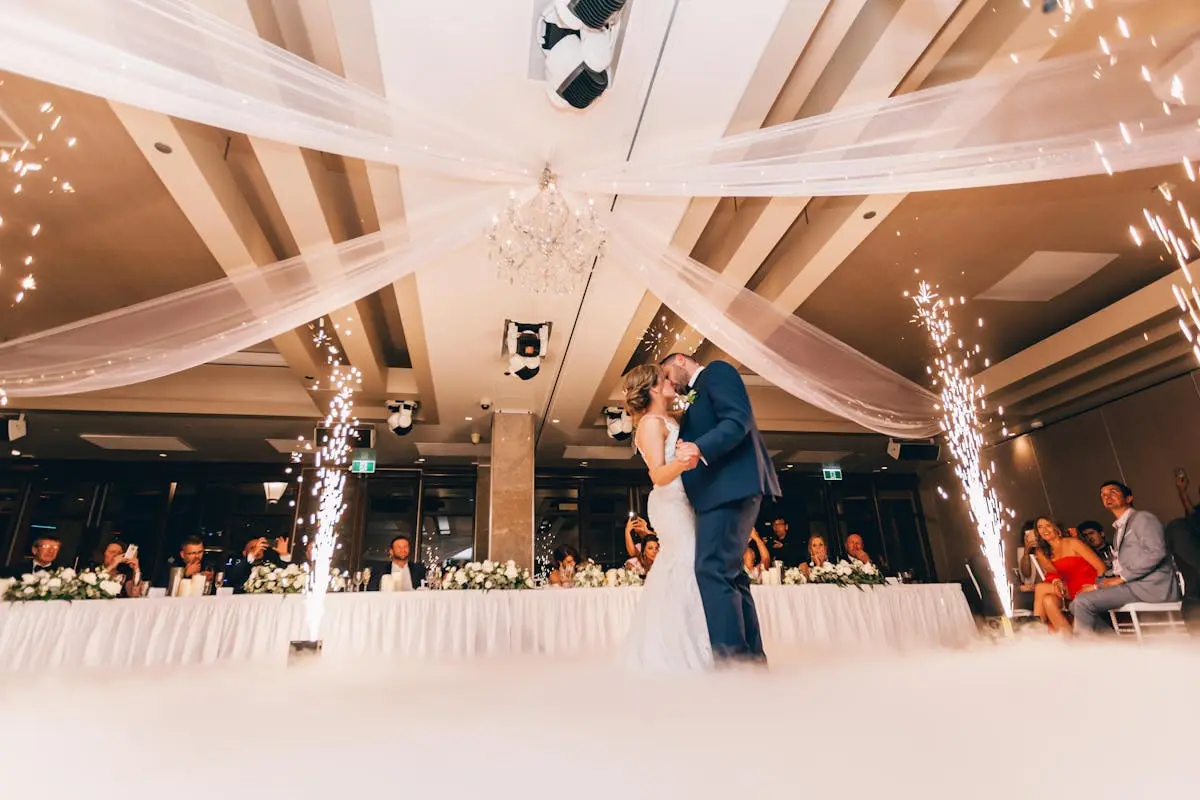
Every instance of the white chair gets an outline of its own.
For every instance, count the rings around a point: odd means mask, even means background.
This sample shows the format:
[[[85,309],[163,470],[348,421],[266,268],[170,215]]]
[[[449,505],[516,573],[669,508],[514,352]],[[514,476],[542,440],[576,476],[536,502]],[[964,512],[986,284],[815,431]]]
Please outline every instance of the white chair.
[[[1140,644],[1143,640],[1143,630],[1148,628],[1165,629],[1164,634],[1188,634],[1182,613],[1182,601],[1159,603],[1134,602],[1110,611],[1110,618],[1118,636],[1133,636]],[[1165,615],[1165,620],[1145,621],[1139,616],[1144,614]],[[1186,590],[1182,573],[1176,572],[1182,596]],[[1131,621],[1123,622],[1118,619],[1118,614],[1127,614]]]

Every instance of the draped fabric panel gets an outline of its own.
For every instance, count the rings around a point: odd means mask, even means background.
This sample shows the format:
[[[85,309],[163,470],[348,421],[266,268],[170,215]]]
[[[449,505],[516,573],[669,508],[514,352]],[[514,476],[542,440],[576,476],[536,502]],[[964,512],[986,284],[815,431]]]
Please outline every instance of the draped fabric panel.
[[[0,669],[27,671],[82,667],[116,668],[224,662],[278,663],[286,660],[289,641],[306,638],[304,600],[299,596],[261,595],[228,597],[125,599],[106,601],[8,603],[0,606]],[[328,596],[321,637],[325,657],[400,657],[408,659],[446,659],[524,655],[572,656],[618,650],[635,615],[640,588],[479,592],[475,591],[341,594]],[[960,587],[948,584],[875,587],[862,590],[830,586],[753,587],[768,648],[907,648],[967,645],[975,639],[976,628]]]

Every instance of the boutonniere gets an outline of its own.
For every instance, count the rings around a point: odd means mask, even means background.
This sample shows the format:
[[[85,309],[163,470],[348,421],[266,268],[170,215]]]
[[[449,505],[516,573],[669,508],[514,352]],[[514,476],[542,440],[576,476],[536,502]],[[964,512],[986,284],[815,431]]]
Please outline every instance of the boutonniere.
[[[682,413],[687,411],[697,398],[697,393],[694,388],[685,395],[678,395],[676,398],[676,406],[678,411]]]

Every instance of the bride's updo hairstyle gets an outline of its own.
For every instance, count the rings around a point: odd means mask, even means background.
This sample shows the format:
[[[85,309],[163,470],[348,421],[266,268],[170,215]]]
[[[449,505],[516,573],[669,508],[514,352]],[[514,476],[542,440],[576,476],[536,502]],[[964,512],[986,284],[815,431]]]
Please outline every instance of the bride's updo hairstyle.
[[[662,368],[656,365],[642,365],[636,367],[623,376],[623,388],[625,399],[625,409],[635,421],[639,419],[645,414],[651,403],[650,389],[657,386],[664,376]]]

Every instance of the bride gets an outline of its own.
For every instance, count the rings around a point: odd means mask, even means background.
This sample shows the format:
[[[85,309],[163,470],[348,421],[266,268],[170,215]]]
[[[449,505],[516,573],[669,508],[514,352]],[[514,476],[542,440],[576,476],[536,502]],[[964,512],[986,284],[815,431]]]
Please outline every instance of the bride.
[[[676,394],[675,387],[658,365],[646,365],[633,368],[623,379],[626,409],[637,425],[635,443],[644,460],[655,488],[650,494],[647,508],[651,526],[660,540],[660,552],[646,580],[626,647],[626,660],[637,668],[672,671],[711,669],[713,662],[707,626],[695,573],[695,518],[681,479],[685,464],[674,459],[680,427],[670,415]]]

